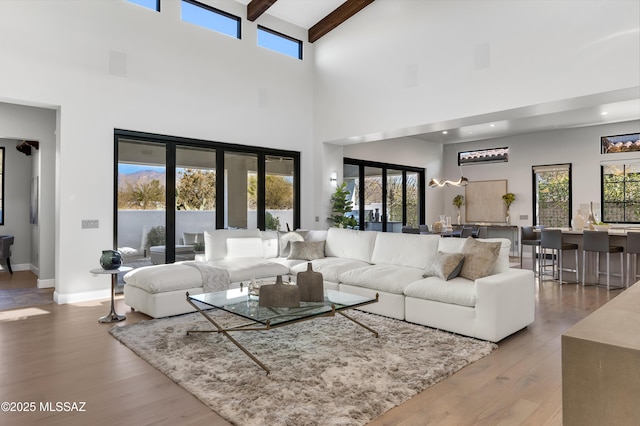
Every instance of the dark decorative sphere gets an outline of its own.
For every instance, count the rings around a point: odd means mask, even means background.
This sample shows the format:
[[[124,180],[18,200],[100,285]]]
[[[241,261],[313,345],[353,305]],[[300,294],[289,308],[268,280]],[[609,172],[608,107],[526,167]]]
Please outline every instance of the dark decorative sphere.
[[[116,250],[103,250],[100,259],[100,263],[103,269],[108,270],[114,270],[119,268],[122,264],[122,257],[120,252]]]

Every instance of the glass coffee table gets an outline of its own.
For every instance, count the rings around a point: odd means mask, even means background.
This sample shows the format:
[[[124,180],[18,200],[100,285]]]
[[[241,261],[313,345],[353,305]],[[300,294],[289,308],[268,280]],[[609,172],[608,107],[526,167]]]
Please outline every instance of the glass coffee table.
[[[200,330],[189,330],[186,334],[199,333],[220,333],[224,335],[265,371],[269,373],[270,369],[230,335],[229,332],[242,331],[263,331],[297,323],[319,317],[333,316],[337,313],[371,332],[377,338],[379,333],[346,314],[345,311],[378,302],[378,293],[375,298],[370,298],[333,290],[326,290],[324,302],[300,302],[301,307],[287,308],[280,308],[262,307],[258,305],[258,299],[249,295],[248,287],[242,287],[218,292],[193,295],[186,294],[186,300],[190,304],[213,325],[216,329]],[[219,309],[233,314],[247,321],[243,323],[229,327],[222,327],[207,313],[208,309]]]

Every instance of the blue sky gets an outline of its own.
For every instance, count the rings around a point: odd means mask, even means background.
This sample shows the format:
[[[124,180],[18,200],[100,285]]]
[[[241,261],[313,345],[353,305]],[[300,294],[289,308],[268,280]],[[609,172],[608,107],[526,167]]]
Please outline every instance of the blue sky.
[[[234,37],[238,37],[238,21],[232,17],[226,16],[183,1],[181,4],[181,10],[182,20],[188,22]],[[258,28],[257,35],[257,45],[292,57],[297,59],[301,59],[299,56],[299,41],[289,39]],[[128,1],[156,11],[156,0],[128,0]]]

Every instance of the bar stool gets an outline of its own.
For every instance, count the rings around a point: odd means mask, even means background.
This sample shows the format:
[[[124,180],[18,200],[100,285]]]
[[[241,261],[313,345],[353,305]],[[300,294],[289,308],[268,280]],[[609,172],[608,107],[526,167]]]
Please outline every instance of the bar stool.
[[[521,226],[520,251],[520,264],[521,270],[523,267],[523,250],[524,246],[528,246],[532,247],[532,268],[535,274],[535,269],[536,257],[539,265],[540,261],[540,257],[538,255],[538,249],[541,245],[541,240],[539,235],[534,232],[535,227],[531,226]],[[538,271],[540,271],[540,267],[538,265]]]
[[[586,261],[585,259],[587,252],[596,252],[596,284],[599,284],[599,279],[600,275],[606,273],[600,271],[600,267],[599,263],[600,259],[600,253],[606,253],[607,257],[606,261],[607,265],[606,275],[607,279],[606,288],[610,291],[610,275],[616,276],[620,276],[622,285],[615,288],[620,288],[624,285],[623,270],[623,254],[624,248],[621,246],[611,246],[610,244],[608,232],[584,230],[583,233],[583,254],[582,277],[582,285],[585,286],[585,277]],[[620,275],[612,274],[610,272],[610,253],[620,253]]]
[[[543,260],[546,261],[546,249],[550,249],[552,258],[552,276],[555,280],[556,270],[557,266],[559,281],[561,285],[563,282],[562,271],[573,272],[576,276],[576,283],[579,283],[578,266],[578,245],[573,243],[566,243],[562,241],[562,231],[558,229],[541,229],[541,242],[540,246]],[[570,250],[575,250],[575,269],[567,269],[563,267],[563,251],[567,251]],[[539,268],[539,276],[542,277],[543,271],[548,265],[540,263]]]
[[[640,254],[640,232],[627,232],[626,249],[627,247],[627,288],[634,283],[630,282],[640,277],[640,274],[638,274],[637,265],[637,255]]]

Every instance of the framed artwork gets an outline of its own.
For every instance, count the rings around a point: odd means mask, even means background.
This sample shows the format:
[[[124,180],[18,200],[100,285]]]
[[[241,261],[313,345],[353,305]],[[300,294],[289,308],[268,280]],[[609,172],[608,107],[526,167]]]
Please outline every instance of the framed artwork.
[[[507,193],[507,180],[492,180],[488,181],[470,181],[465,188],[466,222],[478,222],[501,223],[505,222],[506,207],[503,201],[502,196]]]
[[[601,137],[601,154],[606,154],[628,152],[640,152],[640,133],[635,133],[631,134],[610,136],[605,136]]]
[[[38,224],[38,215],[39,211],[38,200],[38,176],[32,177],[31,182],[31,199],[30,206],[30,224]]]

